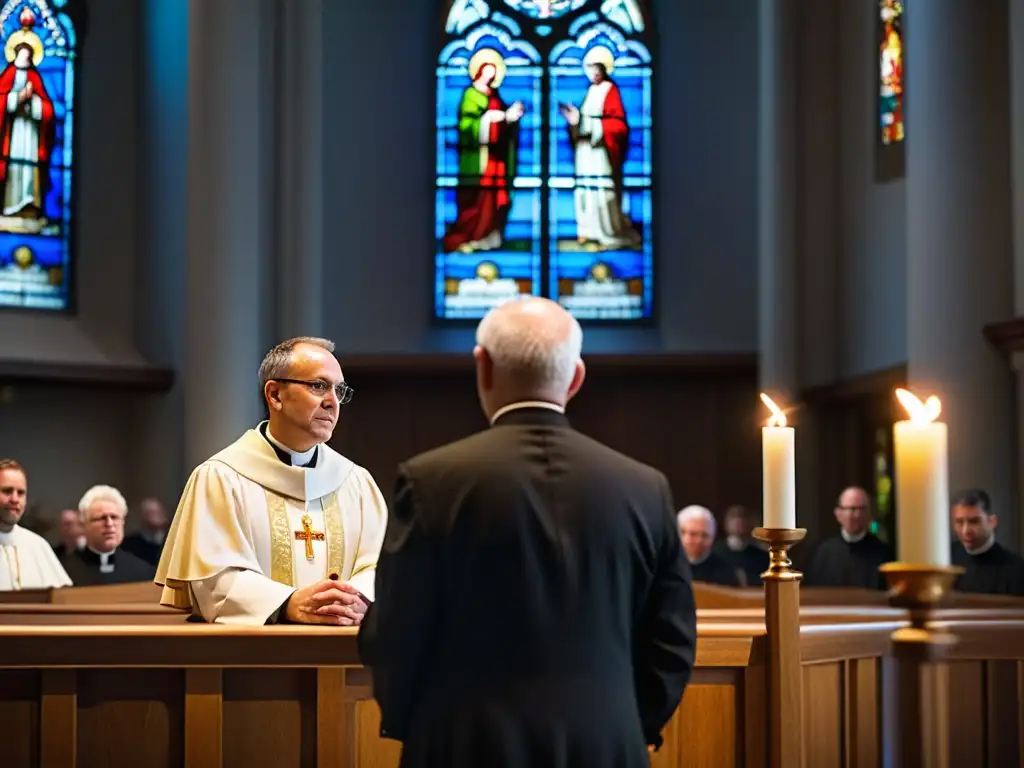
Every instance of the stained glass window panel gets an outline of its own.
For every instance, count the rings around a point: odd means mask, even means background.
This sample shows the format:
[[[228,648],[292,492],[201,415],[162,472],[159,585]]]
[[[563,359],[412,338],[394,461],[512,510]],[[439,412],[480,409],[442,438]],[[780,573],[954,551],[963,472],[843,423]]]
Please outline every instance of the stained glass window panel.
[[[903,4],[902,0],[879,0],[879,62],[880,136],[882,145],[898,144],[905,139],[904,109]]]
[[[507,28],[486,23],[475,28],[467,37],[451,42],[442,52],[437,73],[437,174],[436,229],[437,255],[435,313],[443,318],[477,318],[507,299],[539,293],[542,246],[540,220],[541,75],[540,56],[531,45],[514,39]]]
[[[584,320],[636,320],[649,318],[653,312],[652,151],[651,114],[653,59],[648,43],[649,27],[639,0],[448,0],[437,71],[435,266],[435,316],[445,319],[477,319],[499,303],[525,295],[548,295]]]
[[[550,147],[549,264],[551,295],[581,319],[628,320],[649,317],[653,308],[653,234],[651,102],[651,54],[640,42],[628,40],[611,25],[597,24],[584,30],[577,39],[555,47],[550,67]]]
[[[6,64],[0,75],[0,102],[5,112],[0,127],[0,306],[63,310],[69,307],[70,295],[72,200],[72,156],[77,36],[69,14],[55,9],[73,9],[74,2],[48,2],[44,0],[8,0],[0,9],[0,33],[3,39]]]

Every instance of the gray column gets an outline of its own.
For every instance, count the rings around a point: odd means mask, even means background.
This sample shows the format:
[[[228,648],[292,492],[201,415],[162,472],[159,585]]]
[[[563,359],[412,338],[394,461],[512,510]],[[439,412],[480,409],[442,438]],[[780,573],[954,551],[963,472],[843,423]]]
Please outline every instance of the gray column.
[[[907,237],[907,343],[910,385],[922,395],[934,392],[942,398],[949,428],[951,489],[977,485],[988,490],[1001,517],[1001,539],[1012,543],[1016,527],[1016,504],[1012,382],[1008,365],[981,335],[984,324],[1010,317],[1013,311],[1012,235],[1008,7],[1006,0],[966,3],[961,0],[929,0],[906,5]]]
[[[187,294],[185,358],[184,362],[186,467],[195,466],[254,425],[261,414],[257,370],[268,342],[271,323],[275,320],[269,283],[273,236],[274,142],[274,92],[273,7],[270,0],[189,0],[189,118]]]
[[[279,334],[283,338],[302,335],[322,335],[324,331],[323,301],[324,193],[323,159],[324,139],[322,106],[325,98],[323,76],[323,0],[278,0],[278,32],[281,41],[278,50],[279,104],[277,109],[279,142],[278,167],[278,271],[281,308]]]
[[[1012,166],[1014,243],[1013,257],[1014,267],[1014,317],[1024,317],[1024,131],[1012,130],[1011,135],[1013,162]],[[1011,98],[1013,127],[1024,125],[1024,3],[1014,1],[1010,6]],[[1016,380],[1016,462],[1018,505],[1015,511],[1019,521],[1024,500],[1024,353],[1017,352],[1013,354],[1012,364]],[[1016,543],[1002,537],[1009,544],[1016,544],[1017,551],[1024,551],[1024,526],[1018,523]]]
[[[760,77],[759,130],[759,325],[760,379],[762,388],[779,394],[794,403],[799,393],[798,323],[798,262],[796,224],[796,161],[797,143],[796,88],[797,25],[796,0],[759,0],[760,41],[759,72]]]

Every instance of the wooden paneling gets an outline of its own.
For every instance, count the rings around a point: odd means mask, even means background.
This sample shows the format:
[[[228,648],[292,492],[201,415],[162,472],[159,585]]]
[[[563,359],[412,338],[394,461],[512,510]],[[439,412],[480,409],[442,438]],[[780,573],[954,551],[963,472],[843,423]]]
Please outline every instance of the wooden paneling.
[[[241,765],[396,768],[400,746],[379,738],[379,711],[371,698],[369,673],[359,665],[352,629],[286,626],[247,628],[204,625],[79,626],[66,606],[42,606],[60,616],[65,626],[0,626],[0,721],[4,724],[0,763],[5,768],[75,768],[137,765],[200,768]],[[897,723],[881,720],[884,701],[892,686],[892,669],[883,663],[893,630],[904,625],[905,616],[889,608],[824,606],[804,609],[799,636],[803,706],[799,723],[804,767],[874,768],[881,764],[882,734]],[[770,698],[767,686],[769,662],[763,608],[700,611],[696,670],[680,707],[664,732],[665,746],[652,758],[652,768],[765,766]],[[1024,692],[1024,609],[1004,608],[951,608],[937,617],[960,640],[935,679],[946,692],[937,709],[951,765],[1021,765],[1022,699]]]
[[[0,720],[3,736],[0,740],[0,766],[40,766],[39,738],[40,728],[41,690],[40,675],[33,670],[0,670]]]
[[[760,428],[762,419],[756,385],[756,360],[751,356],[638,356],[587,356],[588,376],[580,394],[569,404],[568,415],[575,428],[667,474],[678,506],[699,502],[720,513],[730,503],[743,503],[760,508]],[[364,358],[340,357],[345,375],[356,391],[352,403],[344,407],[332,446],[368,468],[389,498],[398,463],[420,452],[486,428],[477,397],[472,361],[469,355],[460,357]]]
[[[818,766],[843,766],[844,698],[847,692],[844,683],[844,665],[842,661],[805,665],[803,669],[803,755],[804,765],[810,768]],[[811,733],[814,738],[807,738]]]

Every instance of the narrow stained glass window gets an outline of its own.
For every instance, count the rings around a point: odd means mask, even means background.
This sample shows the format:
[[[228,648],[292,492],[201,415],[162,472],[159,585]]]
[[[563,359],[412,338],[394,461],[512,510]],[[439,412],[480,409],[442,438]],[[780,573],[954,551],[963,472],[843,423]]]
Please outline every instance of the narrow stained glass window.
[[[0,7],[0,33],[3,39],[6,64],[0,75],[0,108],[4,109],[0,129],[0,306],[60,310],[70,307],[70,279],[72,267],[73,183],[73,149],[77,63],[77,32],[73,17],[82,7],[74,0],[9,0]]]

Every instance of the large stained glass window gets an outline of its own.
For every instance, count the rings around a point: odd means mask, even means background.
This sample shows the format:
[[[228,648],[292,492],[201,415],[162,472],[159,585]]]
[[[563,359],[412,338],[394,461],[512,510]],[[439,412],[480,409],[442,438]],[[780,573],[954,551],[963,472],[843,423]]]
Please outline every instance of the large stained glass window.
[[[78,11],[77,0],[7,0],[0,8],[0,27],[6,64],[0,75],[0,108],[4,109],[0,129],[0,306],[61,310],[69,308],[70,297],[73,137],[77,38],[73,15]]]
[[[880,116],[880,139],[883,146],[902,142],[905,138],[904,111],[903,4],[902,0],[879,0],[879,78]]]
[[[437,73],[437,170],[435,314],[443,319],[476,318],[503,301],[526,295],[545,295],[557,300],[581,319],[622,321],[649,319],[653,305],[653,234],[651,101],[653,65],[649,24],[639,0],[448,0]]]

